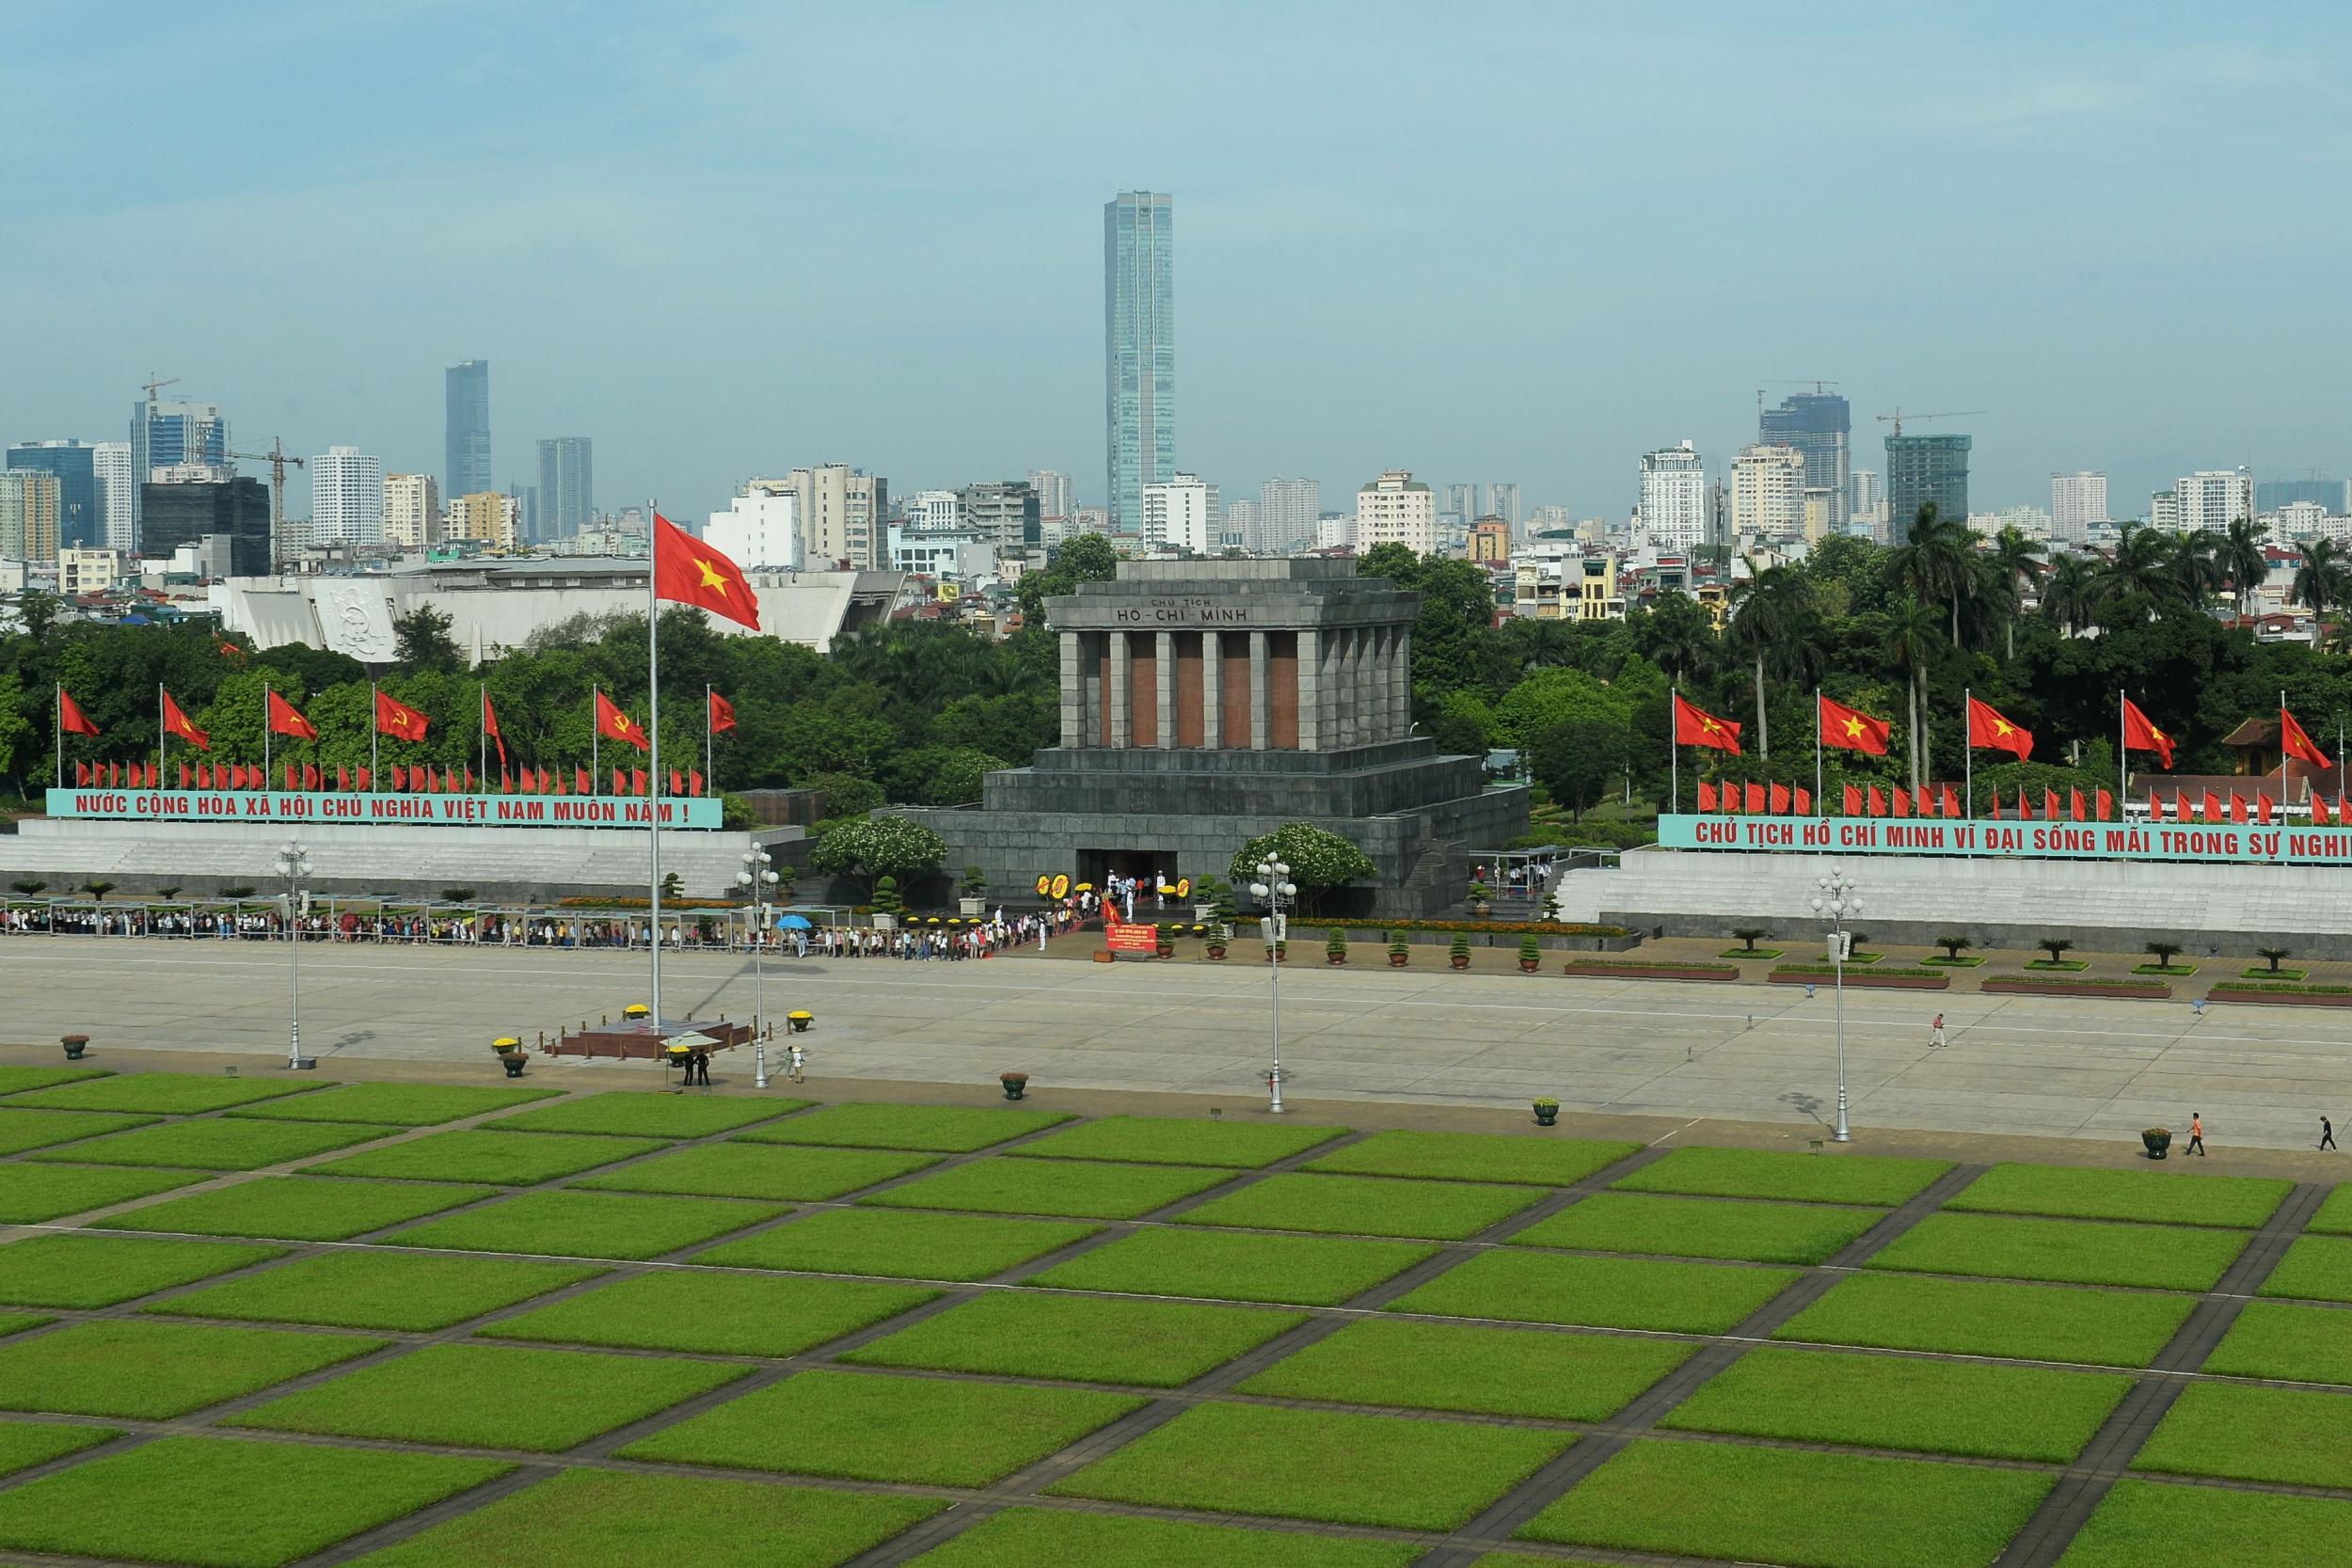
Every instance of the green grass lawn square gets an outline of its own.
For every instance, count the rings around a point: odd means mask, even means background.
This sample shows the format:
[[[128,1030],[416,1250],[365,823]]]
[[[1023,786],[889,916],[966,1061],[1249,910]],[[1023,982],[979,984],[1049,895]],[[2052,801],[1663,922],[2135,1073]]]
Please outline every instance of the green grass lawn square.
[[[515,1346],[459,1344],[430,1346],[274,1400],[230,1418],[228,1426],[556,1453],[749,1374],[751,1368],[719,1362]]]
[[[116,1075],[107,1069],[92,1068],[0,1066],[0,1095],[12,1095],[60,1085]]]
[[[2352,1181],[2333,1187],[2327,1198],[2306,1225],[2307,1232],[2344,1235],[2352,1235]]]
[[[1232,1179],[1231,1170],[1070,1161],[1023,1161],[1008,1155],[976,1161],[860,1200],[865,1203],[894,1207],[1111,1219],[1134,1219]],[[809,1154],[831,1151],[798,1150]]]
[[[1726,1197],[1745,1197],[1893,1207],[1908,1201],[1953,1167],[1945,1161],[1690,1147],[1677,1149],[1613,1183],[1616,1190]]]
[[[147,1125],[156,1119],[151,1117],[112,1113],[45,1110],[21,1110],[0,1107],[0,1154],[12,1154]]]
[[[947,1506],[934,1499],[843,1493],[738,1481],[695,1480],[689,1487],[669,1476],[570,1470],[359,1560],[358,1568],[676,1568],[723,1564],[730,1568],[832,1568],[864,1553]]]
[[[1827,1568],[1987,1568],[2033,1513],[2056,1479],[2048,1474],[1984,1466],[1721,1444],[1650,1440],[1633,1443],[1518,1530],[1520,1538],[1571,1544]]]
[[[1300,1168],[1317,1172],[1510,1183],[1559,1187],[1581,1181],[1641,1148],[1633,1143],[1502,1134],[1400,1130],[1381,1132],[1322,1155]]]
[[[2352,1301],[2352,1238],[2306,1236],[2295,1242],[2257,1292],[2262,1295],[2331,1301]]]
[[[119,1437],[122,1433],[110,1428],[21,1421],[0,1421],[0,1475],[9,1475],[92,1448]]]
[[[853,1102],[830,1107],[744,1134],[747,1141],[904,1149],[947,1153],[974,1151],[1073,1119],[1072,1114],[1010,1108],[955,1106],[914,1106]]]
[[[1778,1339],[2145,1369],[2175,1336],[2197,1304],[2184,1295],[1910,1276],[1857,1275],[1846,1277],[1774,1333]]]
[[[158,1115],[195,1115],[323,1088],[321,1085],[157,1071],[103,1076],[16,1096],[8,1101],[9,1105]]]
[[[72,1324],[23,1342],[0,1342],[0,1408],[16,1411],[152,1419],[168,1419],[372,1353],[389,1341],[357,1337],[129,1320],[103,1320]]]
[[[2201,1568],[2352,1568],[2352,1501],[2280,1494],[2156,1483],[2128,1479],[2117,1482],[2059,1560],[2059,1568],[2148,1568],[2191,1555]]]
[[[1876,1269],[2201,1291],[2212,1289],[2250,1239],[2247,1232],[2109,1222],[2083,1222],[1998,1215],[1935,1213],[1928,1216],[1871,1258],[1867,1266]]]
[[[1282,1173],[1266,1177],[1178,1216],[1182,1224],[1420,1239],[1460,1240],[1473,1237],[1548,1196],[1544,1188],[1338,1175]]]
[[[499,1321],[479,1331],[485,1338],[720,1354],[787,1357],[936,1299],[939,1291],[850,1281],[800,1279],[730,1274],[661,1271],[626,1277],[562,1301]]]
[[[1661,1420],[1662,1428],[2062,1465],[2074,1459],[2132,1385],[2124,1374],[2063,1371],[1878,1354],[1767,1348],[1754,1351],[1710,1380]]]
[[[707,1137],[800,1110],[814,1102],[803,1100],[699,1096],[643,1091],[615,1091],[575,1096],[487,1124],[496,1130],[685,1139]]]
[[[1181,1386],[1308,1320],[1303,1312],[999,1291],[930,1317],[840,1357],[853,1364],[1165,1387]]]
[[[1124,1515],[1014,1507],[993,1515],[913,1561],[916,1568],[1034,1568],[1042,1563],[1069,1563],[1089,1568],[1406,1568],[1425,1555],[1425,1544],[1339,1539],[1292,1532]]]
[[[596,1266],[368,1251],[342,1251],[302,1259],[238,1280],[177,1296],[152,1309],[178,1315],[415,1332],[432,1332],[607,1272]]]
[[[367,1126],[294,1122],[280,1123],[208,1118],[153,1126],[119,1132],[29,1155],[30,1160],[221,1171],[246,1170],[308,1158],[385,1135],[385,1129]]]
[[[2257,1227],[2266,1220],[2294,1186],[2290,1180],[2072,1167],[2001,1163],[1944,1204],[1946,1211],[1967,1211],[2209,1227]]]
[[[2352,1324],[2338,1308],[2258,1301],[2248,1304],[2220,1343],[2207,1356],[2201,1370],[2220,1374],[2267,1379],[2352,1385]]]
[[[1410,1243],[1155,1228],[1145,1229],[1082,1253],[1036,1275],[1029,1284],[1075,1290],[1194,1297],[1306,1306],[1340,1306],[1431,1256],[1437,1248]]]
[[[243,1107],[231,1112],[232,1117],[363,1123],[408,1127],[426,1126],[484,1114],[551,1097],[560,1091],[546,1089],[387,1083],[365,1083],[342,1085],[293,1100]]]
[[[659,1140],[562,1135],[524,1136],[508,1132],[466,1129],[436,1132],[307,1168],[312,1174],[531,1186],[666,1147]]]
[[[474,1251],[628,1259],[652,1259],[790,1212],[786,1206],[727,1199],[560,1190],[519,1194],[505,1200],[403,1229],[383,1239],[385,1244]]]
[[[1799,1264],[1823,1263],[1885,1217],[1883,1210],[1833,1205],[1676,1197],[1614,1192],[1592,1195],[1509,1238],[1514,1244],[1581,1250]]]
[[[507,1473],[513,1466],[494,1461],[215,1437],[165,1437],[0,1493],[0,1545],[15,1550],[189,1564],[197,1568],[278,1568]]]
[[[1103,1227],[1089,1223],[869,1209],[818,1211],[756,1235],[723,1243],[699,1256],[696,1261],[717,1265],[821,1273],[961,1281],[986,1279],[1097,1233]]]
[[[579,1183],[581,1188],[787,1201],[825,1201],[935,1164],[934,1156],[878,1151],[756,1146],[733,1142],[675,1150]]]
[[[301,1176],[271,1176],[151,1204],[92,1224],[94,1228],[310,1241],[341,1241],[498,1194],[502,1189],[432,1182],[391,1182]]]
[[[1455,1529],[1560,1452],[1573,1440],[1569,1433],[1436,1419],[1214,1402],[1200,1404],[1046,1489],[1051,1494],[1125,1502],[1433,1531]]]
[[[2131,1464],[2135,1469],[2256,1481],[2346,1489],[2352,1487],[2352,1393],[2200,1382],[2186,1387]]]
[[[210,1172],[11,1163],[0,1165],[0,1224],[38,1224],[133,1200],[211,1179]]]
[[[814,1370],[792,1376],[639,1440],[619,1450],[621,1457],[769,1470],[805,1475],[970,1487],[983,1486],[1032,1465],[1142,1405],[1141,1398],[1102,1392]]]
[[[1580,1421],[1604,1420],[1688,1358],[1695,1347],[1686,1343],[1608,1335],[1372,1319],[1356,1323],[1251,1376],[1237,1388],[1241,1393],[1343,1402]]]
[[[1016,1152],[1023,1157],[1212,1166],[1234,1169],[1260,1167],[1310,1149],[1344,1133],[1347,1128],[1242,1120],[1115,1116],[1103,1117],[1023,1147]]]
[[[287,1249],[280,1247],[80,1234],[53,1234],[0,1245],[0,1304],[65,1308],[99,1308],[283,1256]]]
[[[1448,1316],[1706,1334],[1727,1333],[1801,1276],[1793,1270],[1498,1250],[1477,1256],[1391,1303],[1391,1310]]]

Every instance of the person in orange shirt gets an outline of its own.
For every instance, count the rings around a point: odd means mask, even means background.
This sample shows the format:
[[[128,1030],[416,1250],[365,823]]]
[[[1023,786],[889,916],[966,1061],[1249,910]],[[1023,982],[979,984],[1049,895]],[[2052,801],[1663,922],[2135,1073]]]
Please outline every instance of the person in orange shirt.
[[[2202,1135],[2201,1113],[2193,1111],[2190,1131],[2190,1140],[2185,1152],[2206,1157]]]

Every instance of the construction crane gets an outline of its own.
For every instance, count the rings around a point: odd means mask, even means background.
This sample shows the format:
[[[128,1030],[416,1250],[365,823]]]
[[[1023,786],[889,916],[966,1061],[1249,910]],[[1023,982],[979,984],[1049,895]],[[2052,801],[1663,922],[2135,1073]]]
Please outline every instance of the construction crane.
[[[153,404],[156,400],[156,393],[162,388],[179,384],[180,378],[157,378],[152,371],[148,382],[141,384],[147,395],[147,403]]]
[[[1811,386],[1817,395],[1825,394],[1827,388],[1840,385],[1836,382],[1814,378],[1761,378],[1766,386]],[[1756,399],[1759,420],[1763,412],[1766,393],[1762,386],[1756,390]]]
[[[1899,407],[1890,413],[1884,413],[1875,416],[1881,421],[1891,421],[1892,427],[1891,435],[1898,437],[1901,436],[1903,421],[1907,418],[1915,421],[1920,420],[1984,415],[1986,410],[1946,411],[1933,413],[1906,415],[1902,408]]]
[[[284,454],[280,438],[273,436],[272,451],[266,453],[244,453],[230,451],[225,454],[231,462],[238,459],[268,463],[271,467],[271,505],[270,536],[271,561],[273,571],[280,558],[283,513],[283,492],[287,464],[300,468],[307,464],[304,458]]]

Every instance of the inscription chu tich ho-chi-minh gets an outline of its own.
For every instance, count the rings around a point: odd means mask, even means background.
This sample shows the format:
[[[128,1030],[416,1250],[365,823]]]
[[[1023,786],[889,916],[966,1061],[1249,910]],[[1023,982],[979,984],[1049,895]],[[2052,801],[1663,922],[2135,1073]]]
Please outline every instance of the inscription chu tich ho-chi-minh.
[[[1161,625],[1175,626],[1248,624],[1252,619],[1249,608],[1205,596],[1149,600],[1138,606],[1118,608],[1114,612],[1115,621],[1123,625]]]

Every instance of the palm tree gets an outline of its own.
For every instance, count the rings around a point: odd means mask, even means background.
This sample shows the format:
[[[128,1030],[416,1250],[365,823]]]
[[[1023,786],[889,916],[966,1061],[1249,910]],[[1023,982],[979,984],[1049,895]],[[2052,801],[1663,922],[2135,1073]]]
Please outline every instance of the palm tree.
[[[2201,530],[2174,535],[2169,542],[2166,568],[2175,594],[2190,608],[2203,610],[2211,594],[2218,589],[2227,577],[2219,554],[2221,541],[2217,535]]]
[[[2242,517],[2229,523],[2220,546],[2220,562],[2236,593],[2240,616],[2249,615],[2252,592],[2267,574],[2268,566],[2264,535],[2249,519]]]
[[[1705,672],[1717,651],[1718,639],[1711,616],[1692,598],[1678,594],[1661,594],[1654,607],[1634,618],[1631,626],[1636,649],[1645,657],[1668,672],[1678,684]]]
[[[1768,663],[1782,673],[1791,663],[1808,616],[1810,583],[1796,568],[1784,564],[1758,571],[1753,557],[1749,557],[1749,577],[1734,588],[1728,641],[1749,657],[1752,665],[1759,755],[1770,756],[1765,689]]]
[[[2014,634],[2017,616],[2022,605],[2024,588],[2037,580],[2045,567],[2042,546],[2013,527],[2004,527],[1994,539],[1990,560],[1995,574],[1997,590],[2005,599],[2005,658],[2014,659]]]
[[[1887,563],[1887,580],[1925,601],[1947,605],[1950,641],[1959,644],[1962,601],[1968,597],[1973,585],[1974,536],[1963,521],[1942,517],[1934,502],[1922,503],[1910,528],[1907,542],[1893,551]]]
[[[2042,610],[2071,635],[2081,633],[2090,624],[2096,596],[2095,571],[2083,557],[2070,553],[2058,557],[2050,565],[2042,598]]]
[[[2142,597],[2155,603],[2169,597],[2178,579],[2169,573],[2170,549],[2165,532],[2145,527],[2127,529],[2120,538],[2114,557],[2098,572],[2093,586],[2093,605],[2102,608],[2126,598]]]
[[[1923,720],[1922,676],[1945,641],[1935,610],[1915,596],[1896,607],[1886,629],[1885,654],[1898,669],[1905,673],[1908,687],[1909,752],[1910,785],[1915,790],[1924,781],[1922,764],[1928,739]]]
[[[2291,582],[2290,598],[2310,608],[2315,620],[2323,618],[2328,608],[2344,606],[2348,596],[2347,588],[2352,586],[2352,562],[2347,562],[2340,545],[2324,537],[2303,541],[2300,546],[2301,560]]]

